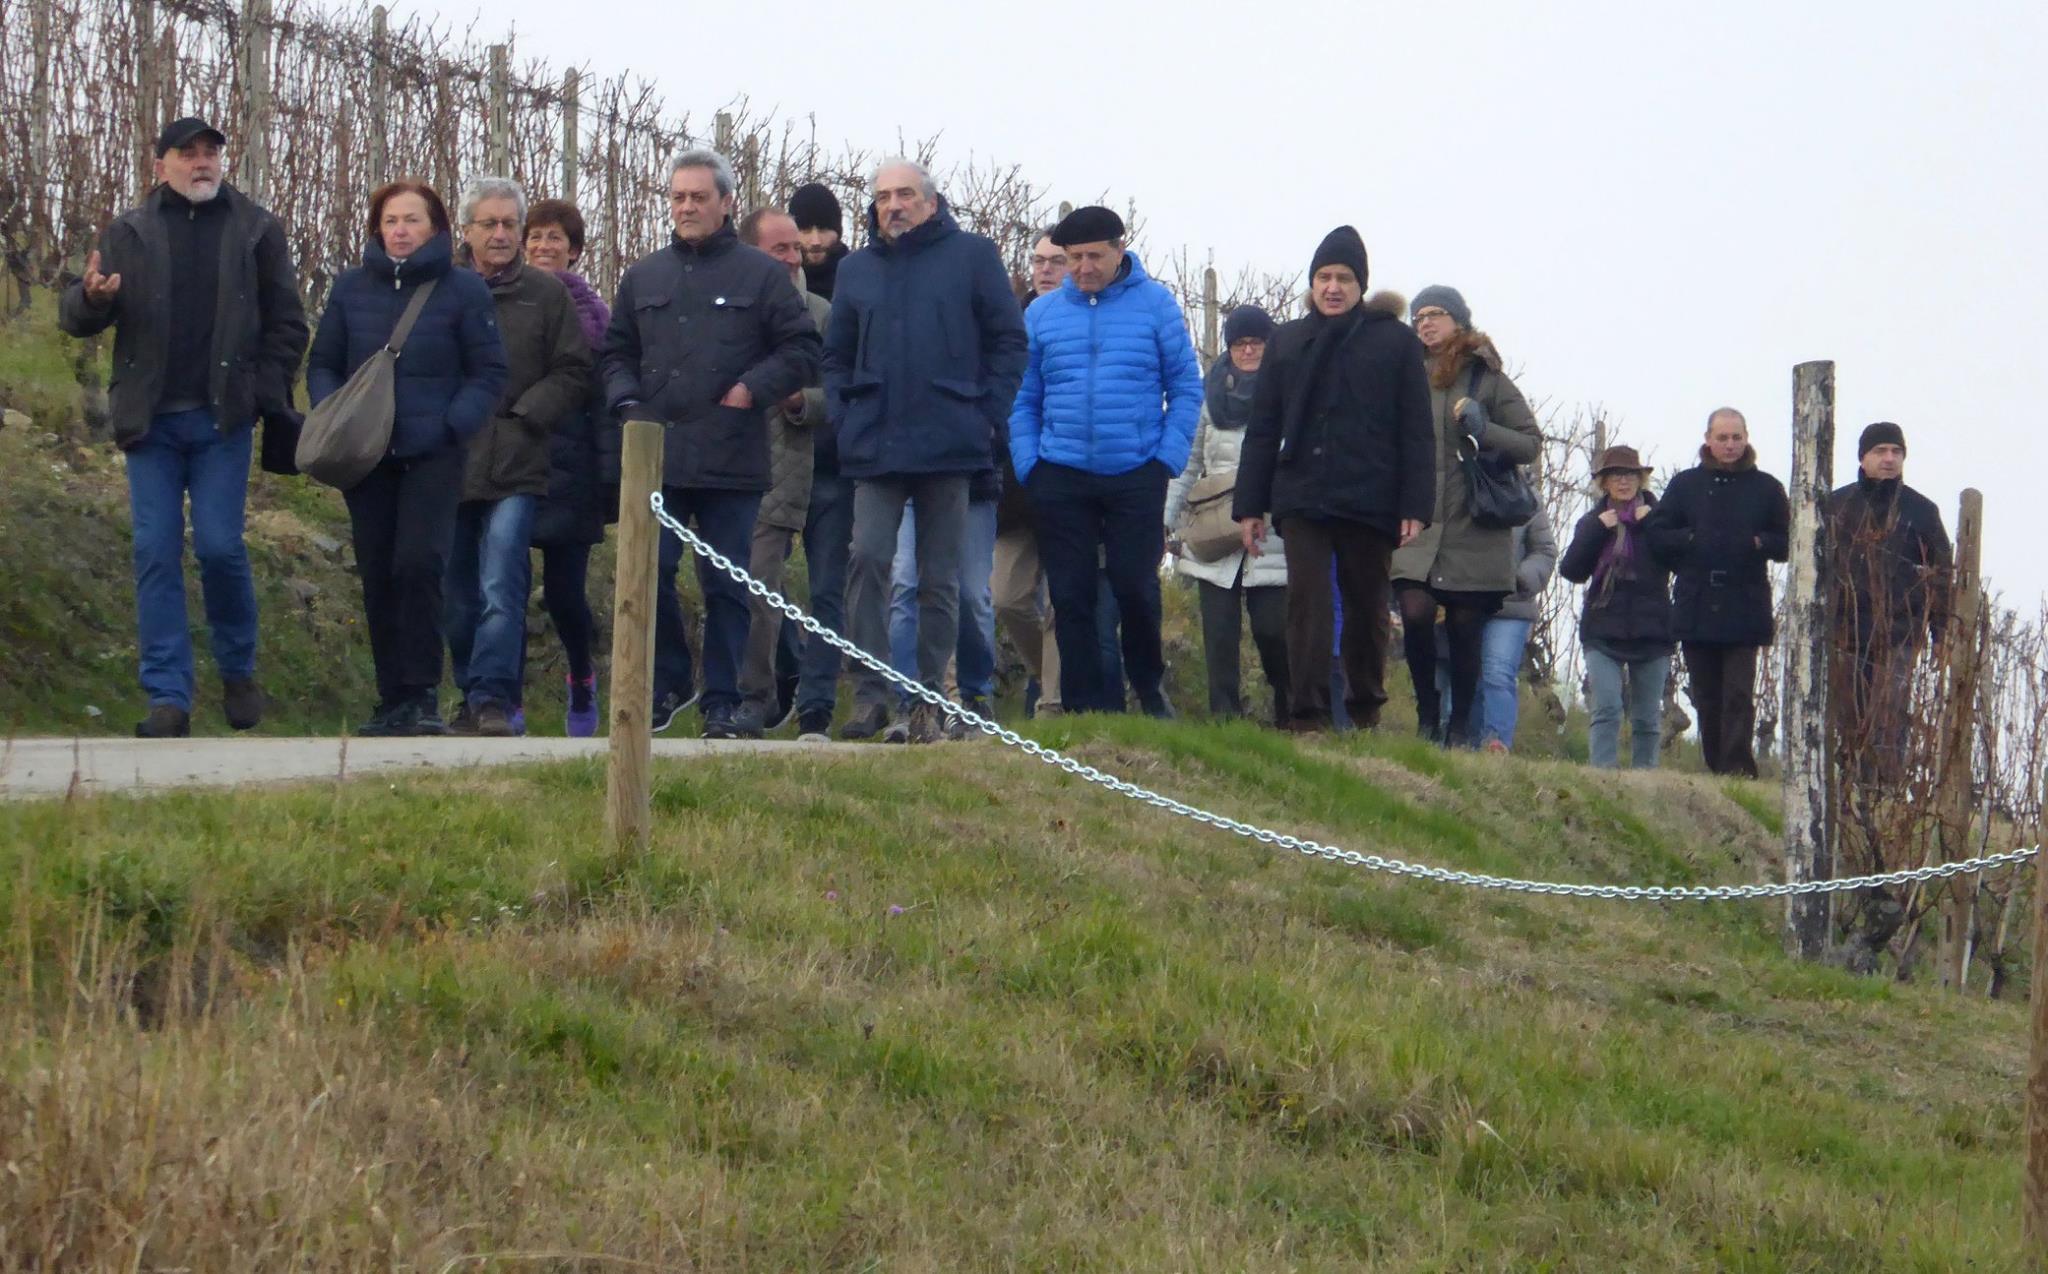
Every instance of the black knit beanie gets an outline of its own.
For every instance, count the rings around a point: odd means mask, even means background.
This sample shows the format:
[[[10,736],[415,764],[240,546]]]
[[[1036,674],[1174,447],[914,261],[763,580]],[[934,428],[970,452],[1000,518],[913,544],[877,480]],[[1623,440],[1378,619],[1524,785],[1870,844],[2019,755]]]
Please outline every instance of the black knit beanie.
[[[1270,340],[1275,329],[1275,322],[1266,311],[1257,305],[1245,304],[1234,308],[1226,317],[1223,324],[1223,336],[1226,349],[1242,339],[1255,338],[1263,341]]]
[[[1889,444],[1898,446],[1902,452],[1907,448],[1901,426],[1887,421],[1873,423],[1865,427],[1860,436],[1857,455],[1859,461],[1871,450],[1879,445]]]
[[[1351,269],[1360,288],[1364,288],[1368,280],[1368,264],[1366,250],[1360,235],[1352,226],[1344,225],[1330,232],[1323,240],[1313,256],[1309,272],[1311,280],[1317,271],[1327,265],[1344,265]]]
[[[841,205],[835,195],[822,183],[810,183],[799,188],[792,194],[788,206],[788,213],[796,222],[799,230],[828,229],[843,236],[844,230]]]

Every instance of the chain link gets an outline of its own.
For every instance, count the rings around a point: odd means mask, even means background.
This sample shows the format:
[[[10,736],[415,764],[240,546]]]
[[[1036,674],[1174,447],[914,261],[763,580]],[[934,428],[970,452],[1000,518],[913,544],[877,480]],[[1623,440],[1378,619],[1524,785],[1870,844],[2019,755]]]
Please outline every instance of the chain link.
[[[691,550],[808,633],[818,637],[909,694],[990,737],[1086,781],[1180,817],[1302,855],[1389,874],[1446,884],[1516,893],[1638,901],[1723,901],[1776,898],[1850,891],[1938,879],[2020,865],[2038,855],[2039,845],[1985,857],[1865,876],[1768,884],[1712,886],[1626,886],[1533,881],[1442,868],[1375,854],[1365,854],[1267,829],[1187,804],[1106,773],[974,713],[914,679],[905,676],[813,618],[720,553],[666,511],[660,491],[649,500],[656,518]]]

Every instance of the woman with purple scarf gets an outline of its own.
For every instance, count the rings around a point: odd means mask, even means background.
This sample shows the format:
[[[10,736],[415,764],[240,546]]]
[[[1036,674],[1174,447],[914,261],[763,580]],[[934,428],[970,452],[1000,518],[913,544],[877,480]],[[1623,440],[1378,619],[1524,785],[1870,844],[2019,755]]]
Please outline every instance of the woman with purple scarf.
[[[541,551],[543,603],[562,642],[568,666],[566,733],[575,738],[595,735],[599,719],[594,649],[596,633],[594,616],[586,596],[590,549],[603,540],[607,516],[601,480],[596,425],[601,417],[600,391],[594,377],[591,408],[566,419],[552,437],[550,487],[534,523],[532,546]],[[581,259],[586,228],[579,210],[569,202],[551,199],[535,202],[528,211],[525,244],[527,263],[553,272],[571,293],[584,334],[593,352],[601,349],[611,313],[605,301],[573,267]]]
[[[1609,447],[1598,459],[1594,476],[1601,498],[1579,521],[1558,571],[1567,581],[1588,586],[1579,628],[1588,671],[1591,718],[1588,759],[1595,768],[1618,767],[1620,725],[1625,705],[1631,722],[1633,769],[1655,768],[1658,760],[1664,692],[1674,648],[1670,619],[1669,570],[1653,553],[1644,525],[1655,516],[1656,498],[1645,489],[1650,472],[1632,447]]]

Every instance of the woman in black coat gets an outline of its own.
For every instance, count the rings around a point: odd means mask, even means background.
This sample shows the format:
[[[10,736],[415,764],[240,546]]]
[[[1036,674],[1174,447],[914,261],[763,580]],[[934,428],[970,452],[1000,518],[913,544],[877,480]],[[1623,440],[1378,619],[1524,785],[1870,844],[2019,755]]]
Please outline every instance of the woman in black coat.
[[[1617,768],[1620,725],[1625,703],[1631,720],[1633,768],[1655,768],[1658,759],[1664,689],[1673,650],[1670,623],[1669,572],[1656,555],[1646,530],[1654,520],[1656,498],[1644,489],[1650,470],[1642,465],[1633,447],[1610,447],[1599,459],[1594,478],[1602,493],[1600,501],[1580,519],[1558,569],[1564,579],[1588,586],[1580,626],[1590,690],[1589,762],[1597,768]]]

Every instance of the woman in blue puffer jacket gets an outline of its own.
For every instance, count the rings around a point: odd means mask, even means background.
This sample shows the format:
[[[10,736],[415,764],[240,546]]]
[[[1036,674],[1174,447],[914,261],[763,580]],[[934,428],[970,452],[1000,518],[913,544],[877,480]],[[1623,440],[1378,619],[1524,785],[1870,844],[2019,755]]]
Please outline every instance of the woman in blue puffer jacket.
[[[345,492],[378,684],[379,705],[357,733],[365,737],[446,734],[436,703],[442,664],[442,585],[453,537],[468,444],[489,419],[509,375],[493,299],[481,274],[453,267],[451,224],[443,202],[430,186],[396,181],[373,194],[363,264],[337,278],[311,347],[307,370],[308,398],[314,406],[338,390],[366,360],[389,341],[404,311],[420,287],[433,287],[395,365],[395,416],[389,452],[371,474]]]

